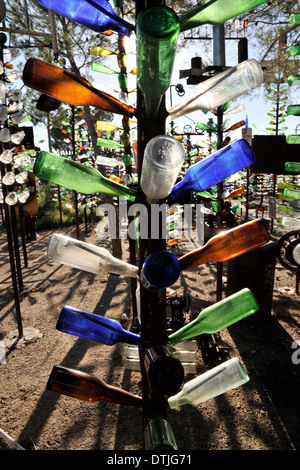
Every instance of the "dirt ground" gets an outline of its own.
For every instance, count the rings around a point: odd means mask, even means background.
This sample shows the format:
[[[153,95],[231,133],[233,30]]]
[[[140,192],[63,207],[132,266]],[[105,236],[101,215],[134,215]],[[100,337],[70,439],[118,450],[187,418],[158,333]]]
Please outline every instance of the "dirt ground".
[[[57,364],[96,375],[107,383],[139,395],[142,393],[140,372],[124,369],[124,344],[106,346],[56,331],[56,322],[63,306],[68,305],[120,320],[122,314],[127,314],[128,320],[122,324],[126,329],[130,328],[132,319],[130,285],[130,279],[108,274],[100,277],[64,266],[51,263],[44,256],[52,231],[40,231],[37,241],[27,241],[28,266],[22,268],[23,290],[20,295],[22,324],[26,334],[21,341],[13,341],[17,327],[7,244],[5,231],[2,226],[0,241],[0,287],[1,291],[0,340],[6,343],[6,356],[0,367],[0,428],[26,450],[56,451],[61,450],[119,450],[134,451],[143,449],[143,428],[142,411],[133,407],[116,405],[103,401],[92,404],[49,391],[46,386],[52,367]],[[232,357],[239,357],[251,380],[247,384],[194,407],[187,405],[168,411],[168,416],[179,450],[300,450],[299,395],[300,397],[299,358],[294,341],[300,340],[299,323],[299,296],[296,291],[296,273],[283,267],[277,259],[274,280],[272,311],[255,319],[242,322],[222,331],[217,337],[217,344],[202,348],[200,344],[197,351],[197,373],[185,376],[185,381]],[[216,263],[208,263],[183,273],[172,289],[188,286],[191,303],[185,320],[193,319],[204,307],[216,302]],[[111,249],[111,240],[99,241],[94,230],[86,234],[83,224],[80,228],[82,239]],[[288,229],[275,225],[271,238],[276,242]],[[0,450],[14,449],[0,435]],[[123,259],[129,261],[128,242],[123,240]],[[76,238],[75,227],[57,230]],[[37,329],[41,336],[31,341],[30,328]],[[176,255],[183,253],[184,246],[171,248]],[[227,285],[226,266],[224,262],[223,292]]]

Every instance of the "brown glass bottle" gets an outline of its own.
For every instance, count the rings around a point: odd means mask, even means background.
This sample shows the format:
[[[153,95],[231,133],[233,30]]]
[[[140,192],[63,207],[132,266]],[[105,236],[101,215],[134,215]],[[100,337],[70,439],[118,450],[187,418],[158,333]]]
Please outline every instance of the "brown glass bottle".
[[[25,85],[33,89],[67,103],[71,105],[78,106],[90,105],[100,109],[131,117],[135,114],[136,109],[132,107],[112,96],[95,88],[84,78],[74,73],[65,70],[59,67],[35,58],[29,58],[25,64],[23,72],[23,81]]]
[[[108,385],[101,379],[93,375],[56,365],[53,368],[46,387],[49,390],[57,392],[71,397],[90,402],[106,401],[114,403],[138,407],[142,407],[142,398],[116,387]]]
[[[226,231],[223,231],[210,239],[204,246],[190,252],[180,258],[179,259],[180,269],[182,270],[198,266],[210,261],[217,262],[223,262],[266,244],[270,238],[267,228],[261,219],[257,219],[238,226]]]

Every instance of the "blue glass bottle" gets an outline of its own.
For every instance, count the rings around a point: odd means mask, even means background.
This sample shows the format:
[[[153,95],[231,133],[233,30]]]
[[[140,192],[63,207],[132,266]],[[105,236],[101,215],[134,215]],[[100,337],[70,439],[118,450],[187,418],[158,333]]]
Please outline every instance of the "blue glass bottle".
[[[174,200],[180,197],[189,190],[198,191],[204,191],[219,183],[239,171],[251,165],[255,160],[255,155],[251,146],[245,139],[240,139],[221,149],[192,166],[188,168],[182,181],[181,181],[175,185],[170,195],[170,199]]]
[[[114,31],[123,35],[130,36],[135,27],[115,14],[110,4],[107,0],[38,0],[41,5],[78,23],[83,25],[92,30],[98,32],[103,32],[109,30]]]
[[[110,346],[120,342],[129,344],[138,345],[140,341],[140,336],[131,332],[124,330],[118,321],[95,314],[84,311],[68,306],[64,306],[62,310],[56,326],[56,328],[60,331]]]
[[[179,276],[180,272],[179,262],[176,256],[171,253],[167,251],[158,251],[149,255],[146,259],[142,267],[140,275],[140,280],[142,285],[147,289],[151,291],[156,292],[162,290],[167,287],[175,283]]]

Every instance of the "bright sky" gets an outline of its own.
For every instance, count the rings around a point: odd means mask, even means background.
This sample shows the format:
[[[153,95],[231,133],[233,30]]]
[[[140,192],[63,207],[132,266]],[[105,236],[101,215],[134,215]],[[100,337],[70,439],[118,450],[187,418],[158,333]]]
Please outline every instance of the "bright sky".
[[[270,117],[266,115],[270,110],[273,103],[265,98],[263,87],[260,87],[246,96],[241,96],[234,101],[230,107],[232,108],[240,104],[245,104],[245,110],[239,113],[226,116],[231,119],[231,125],[248,117],[248,126],[252,128],[253,135],[266,133],[265,128],[269,126]],[[178,97],[174,87],[172,87],[172,104],[174,105],[179,101],[193,92],[194,86],[186,85],[186,78],[179,80],[179,70],[191,69],[191,57],[199,56],[203,58],[203,62],[213,65],[213,41],[191,41],[191,45],[187,49],[176,54],[171,84],[174,85],[181,83],[185,90],[185,94],[183,98]],[[93,85],[98,88],[118,96],[112,89],[119,90],[118,78],[117,74],[113,75],[108,75],[101,73],[93,72],[94,81]],[[207,123],[209,117],[215,117],[209,111],[206,115],[200,110],[180,118],[176,119],[174,123],[179,132],[186,124],[194,126],[198,121]],[[232,66],[237,65],[237,41],[226,41],[226,66]],[[34,128],[35,140],[35,145],[40,146],[43,150],[48,150],[46,129],[42,128]],[[299,125],[299,134],[300,132],[300,122],[299,117],[291,117],[286,118],[285,124],[289,127],[285,132],[287,134],[295,133],[296,126]],[[113,70],[118,70],[116,55],[112,55],[104,59],[103,64],[110,66]],[[126,38],[125,48],[127,53],[135,50],[135,36],[133,33],[130,38]],[[129,73],[136,64],[136,58],[135,54],[127,54],[127,70]],[[136,88],[136,76],[128,73],[127,81],[129,90]],[[241,138],[241,128],[230,133],[231,140]],[[248,58],[255,58],[255,52],[249,43]],[[170,107],[170,91],[166,91],[166,108]],[[135,93],[129,94],[129,103],[135,106]],[[114,124],[120,125],[121,121],[121,116],[115,115]],[[111,49],[115,51],[114,40],[114,36],[111,37],[112,44]],[[205,42],[209,52],[204,52],[204,42]],[[169,127],[170,118],[167,121],[167,129]],[[44,143],[38,144],[44,138]],[[212,33],[207,35],[211,37]],[[97,56],[94,61],[97,62]]]

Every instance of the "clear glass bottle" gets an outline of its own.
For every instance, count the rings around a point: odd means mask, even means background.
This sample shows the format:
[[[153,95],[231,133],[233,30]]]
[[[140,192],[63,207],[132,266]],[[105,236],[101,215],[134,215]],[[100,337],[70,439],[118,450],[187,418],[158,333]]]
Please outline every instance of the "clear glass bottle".
[[[205,263],[210,261],[219,262],[223,262],[252,250],[269,242],[270,238],[268,231],[262,220],[256,219],[220,233],[214,236],[203,246],[186,254],[179,258],[180,270],[188,269]]]
[[[177,104],[167,110],[171,120],[198,110],[205,110],[209,111],[223,104],[236,98],[241,95],[258,87],[263,83],[263,73],[260,64],[254,59],[250,59],[242,62],[236,66],[226,70],[198,84],[195,88],[192,94],[182,100]]]
[[[255,161],[255,155],[253,150],[249,143],[244,139],[240,139],[221,149],[188,168],[183,179],[175,185],[170,195],[171,200],[175,200],[190,190],[200,192],[208,189],[232,175],[249,166]]]
[[[184,379],[184,370],[182,364],[179,359],[176,358],[169,347],[164,345],[152,345],[146,352],[144,359],[145,372],[152,387],[161,393],[169,395],[178,391],[182,384]]]
[[[282,225],[295,228],[298,229],[300,229],[300,219],[293,218],[289,217],[283,217],[282,220]]]
[[[179,21],[175,12],[167,6],[154,6],[152,7],[143,9],[139,14],[137,18],[136,32],[137,38],[137,62],[138,66],[137,77],[137,83],[139,88],[143,93],[145,104],[145,114],[147,118],[154,119],[157,115],[163,95],[169,87],[171,79],[179,31]]]
[[[135,27],[115,14],[113,8],[107,0],[97,0],[93,1],[83,0],[38,0],[40,4],[47,8],[76,22],[83,25],[92,30],[98,32],[106,32],[108,29],[123,35],[130,36]]]
[[[119,343],[125,343],[138,345],[140,341],[140,336],[129,331],[123,329],[118,321],[101,315],[88,312],[69,306],[64,306],[57,322],[56,329],[60,331],[80,337],[110,346]]]
[[[141,174],[141,178],[140,185],[142,190],[147,197],[147,203],[157,203],[159,200],[168,196],[172,190],[185,159],[185,151],[183,146],[178,140],[171,136],[165,135],[158,135],[151,139],[147,144],[145,148]]]
[[[60,186],[85,194],[97,194],[95,193],[109,194],[116,197],[121,196],[133,201],[136,199],[136,190],[127,187],[103,176],[97,169],[58,155],[44,151],[41,151],[37,157],[34,166],[34,174],[39,178],[44,179]]]
[[[52,370],[48,381],[46,387],[49,390],[81,400],[93,403],[100,401],[106,401],[118,404],[127,405],[138,407],[142,407],[142,398],[138,396],[114,386],[109,385],[99,378],[95,376],[76,370],[56,365]]]
[[[242,365],[239,358],[235,357],[219,365],[199,376],[185,383],[182,390],[175,395],[168,398],[168,403],[171,409],[186,404],[196,406],[201,403],[242,385],[249,381],[249,377]]]
[[[139,269],[137,266],[132,265],[113,256],[107,249],[84,242],[55,232],[51,237],[45,256],[52,261],[57,263],[66,265],[80,270],[96,274],[111,273],[137,278]]]
[[[180,273],[179,261],[175,255],[168,251],[162,251],[154,252],[147,257],[142,266],[140,274],[140,281],[144,288],[153,292],[157,292],[170,286],[176,282]]]
[[[247,0],[243,1],[237,0],[231,0],[229,4],[227,0],[217,0],[213,1],[207,0],[203,0],[200,4],[183,14],[179,17],[180,25],[180,30],[183,31],[205,24],[220,24],[247,12],[260,5],[267,3],[267,0]]]
[[[36,58],[29,58],[26,63],[23,70],[23,81],[25,85],[33,89],[74,106],[83,106],[87,105],[91,106],[114,113],[131,117],[135,114],[135,108],[130,106],[114,97],[93,87],[86,79],[72,72],[67,71],[59,67]]]
[[[258,311],[259,307],[255,298],[252,293],[247,287],[238,292],[204,309],[195,319],[178,330],[169,336],[169,342],[173,345],[202,334],[214,334]]]

